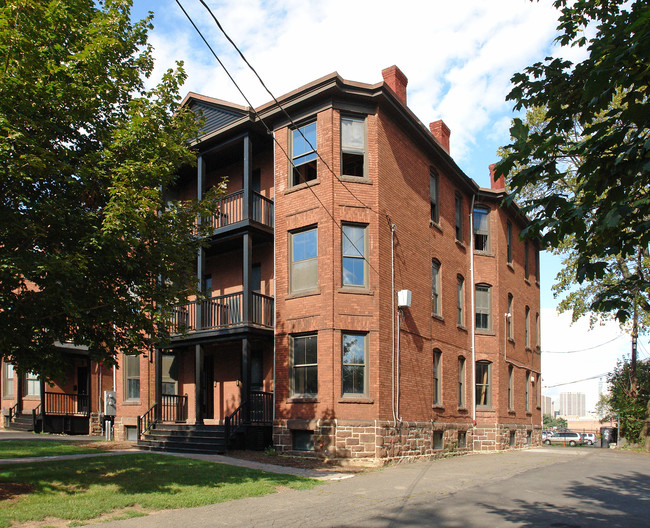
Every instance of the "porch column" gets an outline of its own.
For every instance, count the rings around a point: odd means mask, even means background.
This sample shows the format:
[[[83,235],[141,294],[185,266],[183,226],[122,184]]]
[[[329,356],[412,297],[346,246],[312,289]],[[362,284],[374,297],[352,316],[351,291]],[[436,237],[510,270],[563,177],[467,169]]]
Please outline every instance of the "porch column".
[[[195,345],[195,419],[195,423],[201,425],[203,424],[202,398],[203,389],[202,374],[204,366],[204,357],[203,350],[201,345]]]
[[[45,417],[45,410],[46,412],[45,403],[45,383],[43,379],[39,377],[40,392],[41,412]]]
[[[162,403],[161,399],[162,389],[162,381],[161,377],[162,365],[162,349],[158,349],[155,351],[154,366],[154,401],[157,405],[155,411],[155,420],[160,420],[162,415]]]
[[[18,405],[17,410],[18,413],[22,413],[23,405],[23,375],[19,375],[15,370],[14,377],[17,378],[16,387],[16,401]]]
[[[86,394],[87,401],[86,406],[87,404],[87,417],[90,417],[91,413],[91,397],[92,393],[91,386],[92,379],[91,372],[91,360],[89,355],[87,358],[87,375],[86,373],[87,381],[87,396]],[[99,412],[99,409],[96,410]]]
[[[241,372],[242,379],[241,392],[241,399],[242,403],[249,399],[250,385],[250,343],[248,338],[244,337],[242,340]],[[249,423],[250,406],[246,406],[244,409],[244,416],[243,418],[245,423]]]
[[[243,161],[243,188],[244,192],[243,215],[244,219],[250,219],[253,210],[252,206],[252,170],[251,166],[252,156],[252,146],[249,135],[247,133],[243,139],[244,144]]]
[[[205,169],[205,165],[202,154],[197,157],[197,197],[198,201],[202,200],[204,183]],[[199,292],[203,290],[202,286],[205,263],[205,249],[200,246],[197,257],[197,288]],[[195,326],[196,330],[201,330],[203,320],[202,313],[202,302],[196,302],[196,317]],[[201,226],[202,220],[200,215],[197,216],[197,226]]]
[[[252,239],[249,233],[245,232],[243,235],[243,257],[242,261],[243,279],[243,301],[242,312],[243,322],[248,325],[251,321],[251,286],[252,264]]]

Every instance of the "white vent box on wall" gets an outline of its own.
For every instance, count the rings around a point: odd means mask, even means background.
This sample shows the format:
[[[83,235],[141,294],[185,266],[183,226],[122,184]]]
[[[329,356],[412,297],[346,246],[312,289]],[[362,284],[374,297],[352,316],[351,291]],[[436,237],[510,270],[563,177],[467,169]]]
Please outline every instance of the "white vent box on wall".
[[[400,308],[407,307],[411,307],[411,298],[412,292],[409,290],[401,290],[397,292],[397,296],[398,306]]]

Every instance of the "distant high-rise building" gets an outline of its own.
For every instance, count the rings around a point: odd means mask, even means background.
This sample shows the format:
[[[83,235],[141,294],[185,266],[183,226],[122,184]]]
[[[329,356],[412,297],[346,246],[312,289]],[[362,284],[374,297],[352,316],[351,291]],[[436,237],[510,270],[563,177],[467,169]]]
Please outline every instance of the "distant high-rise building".
[[[566,393],[560,393],[560,416],[586,416],[586,398],[584,393],[564,392]]]
[[[547,396],[542,396],[542,414],[544,415],[548,414],[552,415],[553,413],[552,402],[551,397]]]

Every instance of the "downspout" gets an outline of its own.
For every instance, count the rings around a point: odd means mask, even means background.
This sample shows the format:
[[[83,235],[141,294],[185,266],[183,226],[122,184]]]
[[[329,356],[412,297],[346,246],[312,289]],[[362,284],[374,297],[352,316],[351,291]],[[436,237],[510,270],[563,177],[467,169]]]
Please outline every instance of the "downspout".
[[[471,294],[471,311],[470,315],[471,323],[471,342],[472,364],[472,410],[473,426],[476,426],[476,362],[475,339],[475,305],[474,264],[474,243],[473,220],[473,216],[475,197],[473,193],[470,210],[470,272]]]
[[[395,346],[395,285],[394,248],[394,233],[396,229],[396,226],[390,222],[390,218],[387,214],[386,216],[389,222],[389,226],[391,231],[391,295],[392,299],[391,304],[392,339],[392,367],[391,371],[392,375],[392,383],[391,387],[392,391],[392,412],[395,426],[397,422],[397,416],[395,406],[395,355],[396,351]]]
[[[273,235],[273,294],[274,299],[273,320],[273,403],[272,420],[275,424],[276,410],[276,342],[275,340],[277,328],[276,313],[277,307],[276,303],[277,299],[276,278],[276,253],[277,247],[275,229],[275,220],[276,216],[275,205],[276,200],[275,191],[275,180],[276,148],[273,148],[273,156],[274,178],[273,187],[274,191],[273,202]],[[275,142],[275,130],[272,133]]]

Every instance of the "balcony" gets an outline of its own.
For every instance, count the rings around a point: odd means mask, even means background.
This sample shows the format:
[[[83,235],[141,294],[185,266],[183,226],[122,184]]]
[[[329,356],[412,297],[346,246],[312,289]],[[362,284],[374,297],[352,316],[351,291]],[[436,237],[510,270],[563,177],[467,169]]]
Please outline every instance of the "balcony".
[[[233,227],[247,220],[252,220],[252,221],[272,229],[274,224],[274,204],[272,200],[256,192],[252,192],[251,206],[251,210],[248,218],[245,217],[244,204],[244,191],[242,190],[227,195],[218,202],[219,213],[203,219],[205,223],[211,224],[215,232],[229,227]]]
[[[273,329],[274,298],[253,291],[251,297],[249,321],[245,321],[243,310],[244,291],[199,301],[191,301],[174,307],[170,323],[170,333],[174,336],[193,333],[198,331],[226,329],[243,326],[256,326],[267,329]]]

